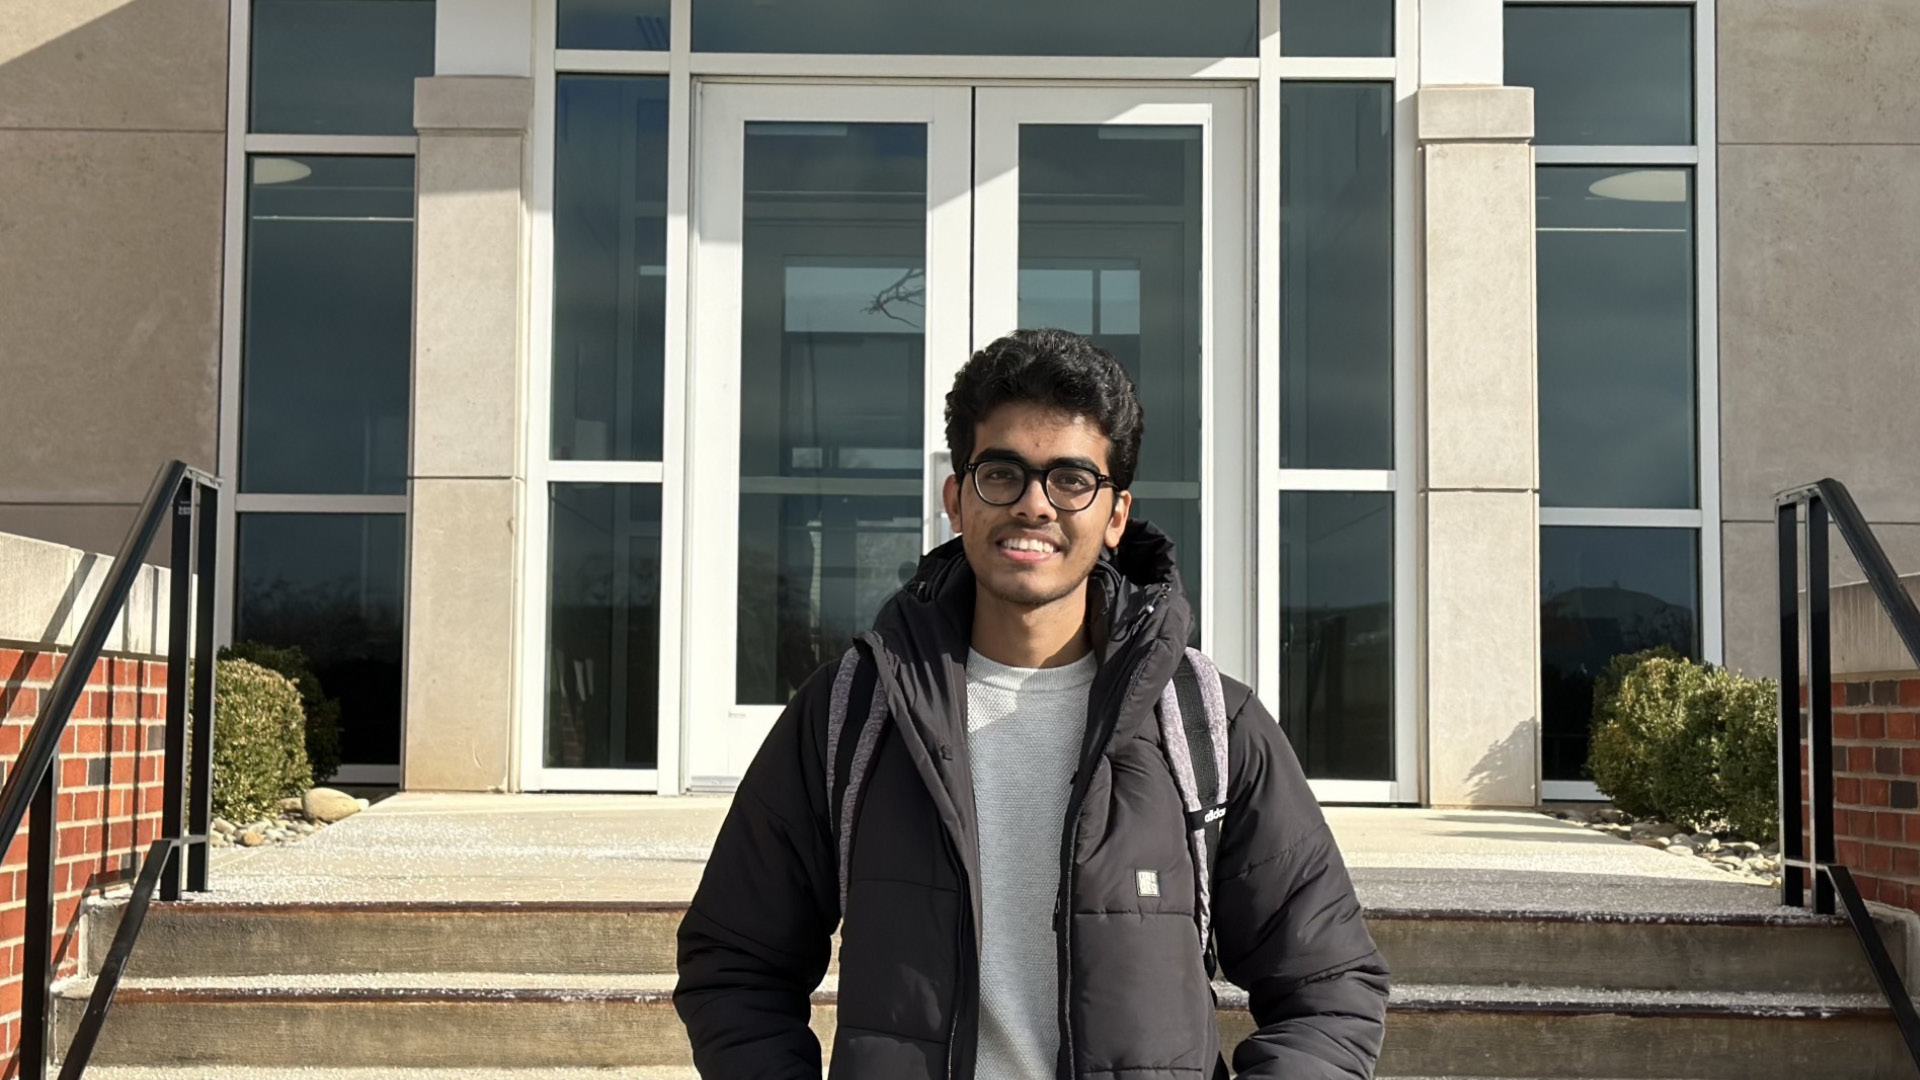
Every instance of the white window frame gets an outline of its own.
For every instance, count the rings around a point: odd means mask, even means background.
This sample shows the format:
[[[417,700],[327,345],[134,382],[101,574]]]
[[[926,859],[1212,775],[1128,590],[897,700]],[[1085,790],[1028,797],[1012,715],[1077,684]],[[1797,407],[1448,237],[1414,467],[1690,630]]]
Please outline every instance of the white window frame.
[[[254,133],[250,131],[251,0],[235,0],[230,6],[220,358],[218,468],[227,485],[228,496],[220,500],[216,528],[217,542],[215,640],[222,647],[232,644],[236,598],[238,516],[249,513],[390,514],[401,518],[403,530],[408,530],[409,495],[243,493],[239,487],[249,182],[248,163],[253,156],[354,156],[417,157],[417,137]],[[401,765],[343,763],[331,780],[344,784],[397,785],[401,779]],[[401,611],[408,611],[408,578],[403,553]],[[403,701],[399,703],[402,747],[406,720]],[[405,671],[405,636],[403,631],[401,665]]]
[[[1694,195],[1697,449],[1699,508],[1692,509],[1540,507],[1539,527],[1675,528],[1696,530],[1698,549],[1700,627],[1702,659],[1713,664],[1724,663],[1724,634],[1718,372],[1716,25],[1714,0],[1511,0],[1504,6],[1543,6],[1624,7],[1646,5],[1693,8],[1694,125],[1692,146],[1602,146],[1536,145],[1536,167],[1554,165],[1684,167],[1692,169]],[[1548,780],[1541,778],[1541,801],[1600,801],[1607,798],[1592,781]]]
[[[1418,532],[1418,446],[1423,434],[1417,399],[1416,255],[1418,210],[1415,180],[1417,141],[1415,98],[1419,85],[1419,6],[1416,0],[1397,0],[1394,57],[1354,59],[1284,57],[1280,37],[1280,0],[1262,0],[1261,69],[1257,111],[1257,355],[1262,371],[1278,371],[1281,352],[1281,151],[1280,108],[1283,83],[1300,81],[1391,82],[1393,86],[1393,467],[1385,470],[1284,469],[1280,465],[1282,412],[1278,377],[1257,379],[1258,496],[1255,522],[1257,602],[1255,690],[1276,711],[1282,701],[1280,511],[1283,496],[1290,492],[1390,492],[1393,496],[1393,776],[1387,780],[1309,780],[1321,803],[1422,803],[1423,753],[1419,720],[1421,644]]]
[[[685,787],[682,688],[690,669],[681,654],[686,620],[683,587],[686,509],[685,460],[689,308],[691,151],[690,0],[672,0],[669,52],[557,50],[556,0],[535,0],[533,38],[534,117],[527,162],[532,178],[528,215],[531,286],[525,347],[528,358],[521,558],[522,603],[510,785],[520,791],[682,792]],[[554,459],[551,448],[556,120],[557,78],[577,74],[666,75],[668,86],[664,393],[661,459],[648,461],[591,461]],[[655,769],[545,767],[551,484],[568,482],[651,484],[661,487],[661,525],[657,736]]]
[[[525,619],[520,651],[516,788],[534,791],[562,778],[538,767],[544,737],[547,484],[577,476],[663,484],[662,580],[678,582],[685,566],[687,370],[693,251],[689,206],[695,109],[694,80],[879,82],[894,79],[976,85],[1190,85],[1225,82],[1254,90],[1248,205],[1255,220],[1254,305],[1248,355],[1256,370],[1250,422],[1260,458],[1245,480],[1253,532],[1252,561],[1243,571],[1255,592],[1249,676],[1266,701],[1279,700],[1279,502],[1286,491],[1390,491],[1394,497],[1394,780],[1312,782],[1322,801],[1412,803],[1421,801],[1418,509],[1417,308],[1414,96],[1418,88],[1419,0],[1395,0],[1395,56],[1362,58],[1282,57],[1279,37],[1281,0],[1260,0],[1257,56],[1197,58],[846,55],[695,53],[691,47],[691,0],[671,0],[668,51],[556,49],[556,0],[534,0],[535,119],[529,150],[533,182],[529,211],[532,290],[527,347],[530,358],[523,579]],[[1278,465],[1278,386],[1258,373],[1277,359],[1279,346],[1279,94],[1282,81],[1354,81],[1392,83],[1394,102],[1393,432],[1394,470],[1281,470]],[[555,81],[562,74],[666,74],[669,81],[665,454],[658,463],[562,463],[548,460],[553,277],[552,225]],[[659,766],[652,789],[673,794],[686,788],[687,682],[698,675],[679,646],[691,630],[683,590],[662,589]]]
[[[1018,323],[1019,129],[1023,124],[1181,124],[1200,128],[1206,133],[1201,195],[1204,230],[1200,268],[1200,354],[1199,431],[1204,433],[1197,480],[1202,529],[1199,564],[1203,571],[1196,594],[1192,578],[1186,584],[1199,605],[1200,643],[1225,671],[1238,674],[1252,668],[1257,604],[1249,604],[1255,548],[1248,537],[1254,521],[1250,471],[1243,455],[1219,453],[1219,446],[1247,445],[1254,437],[1249,390],[1254,376],[1250,359],[1252,245],[1246,241],[1252,221],[1248,173],[1251,167],[1251,87],[1084,87],[1069,98],[1044,91],[1034,100],[1024,88],[982,87],[974,97],[973,349],[983,347],[997,334]],[[1156,484],[1135,482],[1137,497],[1151,497]]]
[[[710,671],[734,672],[738,613],[729,604],[737,590],[740,474],[738,428],[743,391],[739,383],[742,300],[745,131],[758,121],[926,124],[926,166],[929,184],[922,252],[928,301],[924,314],[926,343],[953,343],[965,350],[970,319],[971,96],[965,88],[916,83],[893,92],[870,85],[812,84],[802,88],[704,83],[699,94],[702,143],[696,167],[714,170],[701,184],[704,202],[695,212],[696,231],[707,237],[696,258],[691,385],[707,450],[687,474],[701,479],[687,499],[688,524],[709,542],[687,556],[688,576],[723,592],[720,602],[689,607],[678,652]],[[689,687],[683,716],[688,789],[727,790],[734,785],[783,708],[739,703],[730,676]],[[940,399],[942,352],[926,349],[921,412],[925,486],[914,480],[889,481],[918,491],[924,509],[931,510],[945,458],[936,404]],[[942,516],[928,512],[922,520],[923,549],[937,539]],[[942,199],[958,185],[961,198]]]

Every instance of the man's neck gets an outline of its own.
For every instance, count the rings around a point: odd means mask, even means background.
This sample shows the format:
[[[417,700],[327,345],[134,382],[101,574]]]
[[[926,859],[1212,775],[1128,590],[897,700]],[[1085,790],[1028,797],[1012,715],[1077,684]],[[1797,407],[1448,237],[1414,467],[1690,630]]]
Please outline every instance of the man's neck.
[[[1032,607],[1009,603],[977,588],[972,631],[972,648],[995,663],[1018,668],[1043,668],[1063,666],[1079,660],[1091,650],[1086,625],[1086,587],[1084,583],[1072,593],[1053,603]]]

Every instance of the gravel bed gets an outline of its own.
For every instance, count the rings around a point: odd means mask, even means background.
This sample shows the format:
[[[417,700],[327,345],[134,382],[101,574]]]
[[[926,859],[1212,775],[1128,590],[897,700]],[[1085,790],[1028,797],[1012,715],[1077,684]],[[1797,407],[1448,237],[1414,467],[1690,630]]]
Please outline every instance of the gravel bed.
[[[314,814],[326,815],[336,823],[368,807],[368,799],[356,799],[328,788],[314,788],[307,798],[289,797],[280,800],[275,814],[240,824],[217,816],[210,823],[209,846],[216,848],[254,848],[294,844],[327,828],[330,823]],[[308,799],[321,795],[337,802],[333,811],[317,805],[310,814]]]
[[[1781,879],[1778,842],[1758,843],[1741,839],[1730,833],[1692,832],[1680,826],[1651,819],[1637,819],[1615,808],[1603,808],[1589,811],[1569,810],[1552,811],[1552,816],[1680,857],[1703,861],[1736,879],[1757,884],[1778,885]]]

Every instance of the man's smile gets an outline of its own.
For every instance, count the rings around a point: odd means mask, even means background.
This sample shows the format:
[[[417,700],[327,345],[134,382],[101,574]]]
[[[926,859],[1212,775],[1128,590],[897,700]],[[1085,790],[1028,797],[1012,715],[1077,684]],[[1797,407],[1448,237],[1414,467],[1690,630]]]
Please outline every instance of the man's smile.
[[[995,547],[1009,560],[1020,563],[1031,564],[1042,562],[1059,554],[1060,546],[1048,538],[1031,536],[1012,536],[997,540]]]

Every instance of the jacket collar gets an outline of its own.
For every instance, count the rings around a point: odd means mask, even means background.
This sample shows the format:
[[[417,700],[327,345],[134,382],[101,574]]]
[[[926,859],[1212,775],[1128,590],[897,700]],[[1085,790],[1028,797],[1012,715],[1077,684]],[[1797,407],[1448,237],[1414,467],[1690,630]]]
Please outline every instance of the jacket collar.
[[[1133,518],[1115,548],[1102,554],[1091,574],[1088,593],[1088,628],[1095,655],[1102,664],[1125,651],[1121,647],[1129,641],[1165,638],[1183,647],[1191,632],[1192,616],[1175,561],[1174,545],[1164,532],[1143,518]],[[976,585],[959,537],[924,554],[911,580],[880,610],[874,629],[903,663],[946,655],[964,664],[970,644]]]

